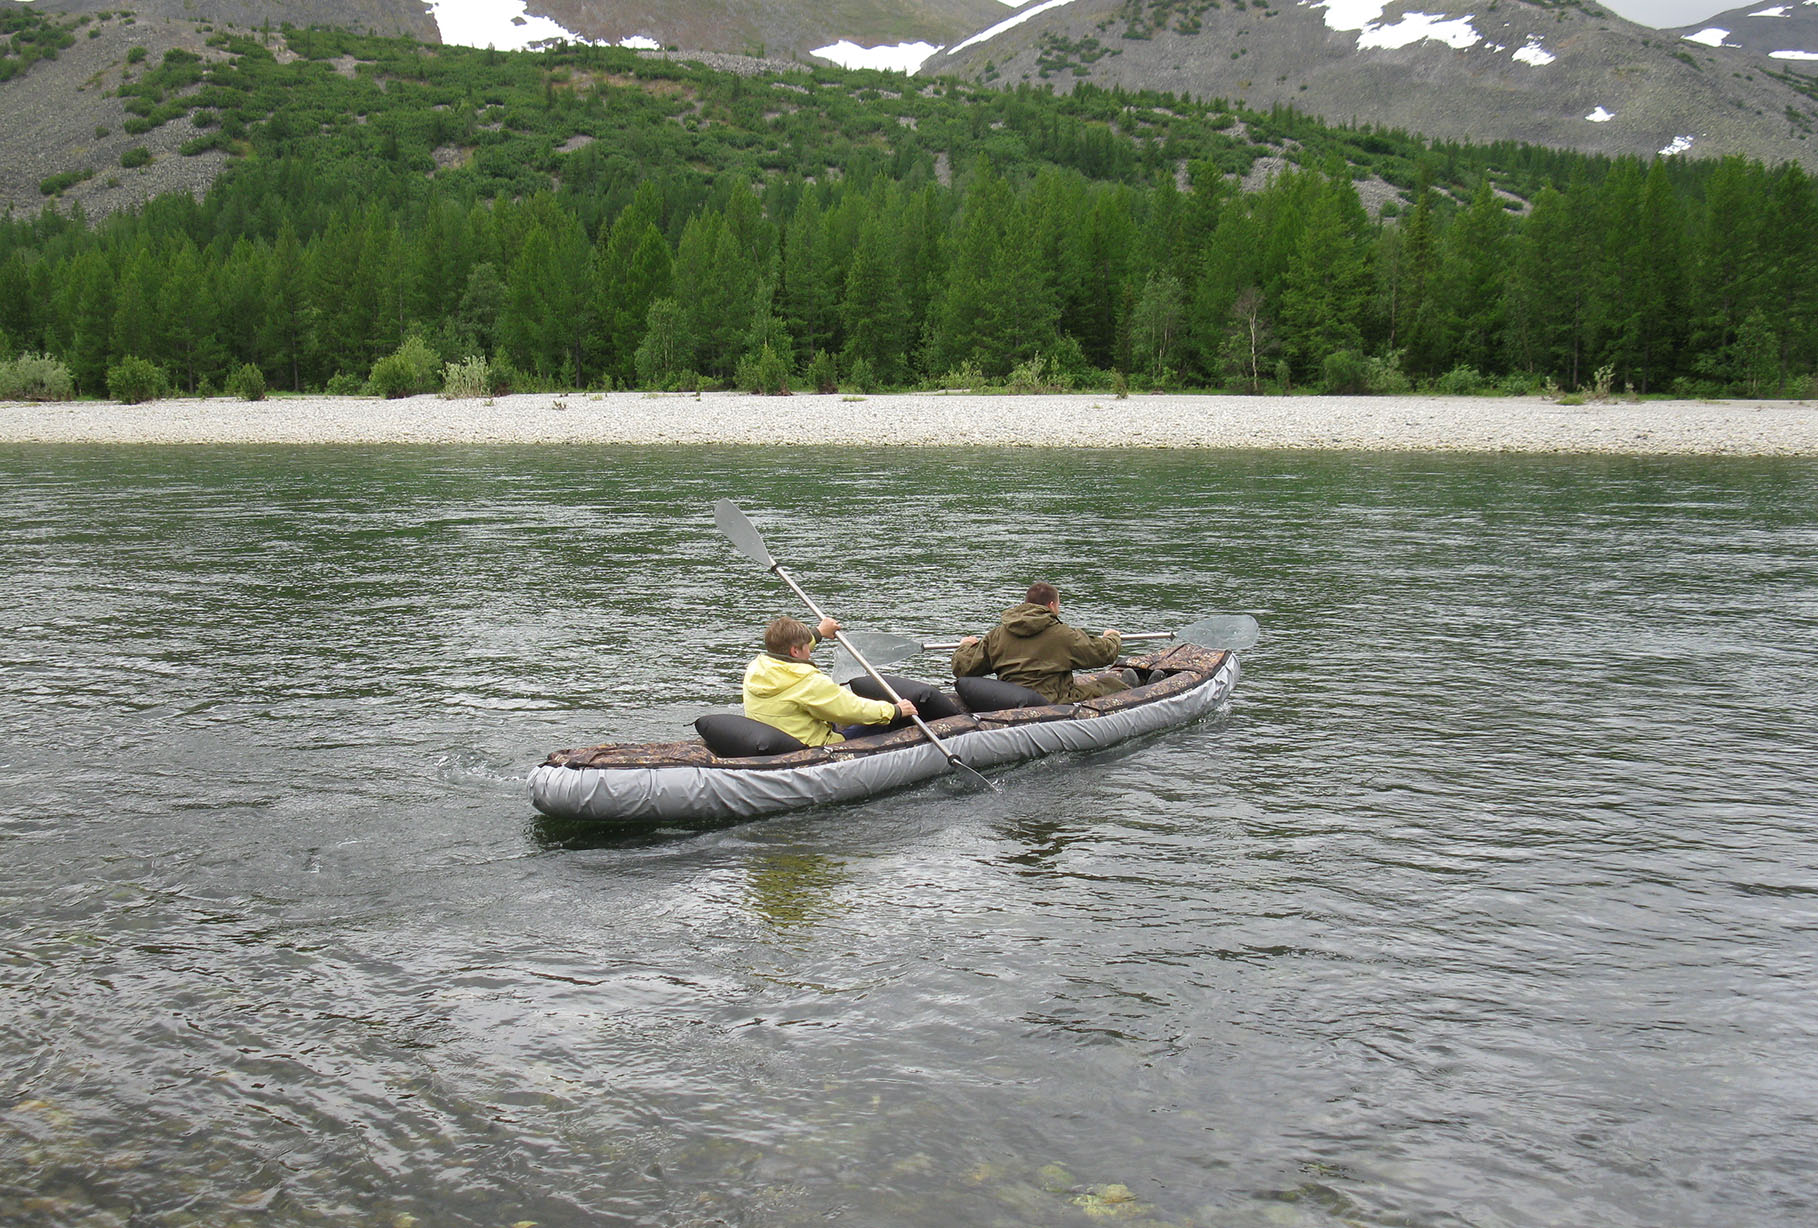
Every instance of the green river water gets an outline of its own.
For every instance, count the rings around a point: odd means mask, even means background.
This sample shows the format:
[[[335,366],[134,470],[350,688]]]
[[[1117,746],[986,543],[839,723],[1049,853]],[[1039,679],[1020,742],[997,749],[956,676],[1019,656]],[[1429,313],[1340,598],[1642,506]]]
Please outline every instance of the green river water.
[[[1793,461],[1110,451],[694,448],[5,448],[0,467],[0,1222],[39,1226],[939,1225],[1772,1227],[1818,1221],[1818,463]],[[1162,631],[1216,612],[1253,613],[1264,629],[1228,709],[1197,725],[1100,753],[1011,768],[993,794],[941,783],[872,801],[697,832],[605,832],[537,817],[523,778],[553,748],[684,737],[694,716],[729,705],[764,620],[797,604],[714,530],[712,500],[740,504],[799,581],[850,628],[934,637],[982,630],[1037,577],[1059,584],[1070,622]]]

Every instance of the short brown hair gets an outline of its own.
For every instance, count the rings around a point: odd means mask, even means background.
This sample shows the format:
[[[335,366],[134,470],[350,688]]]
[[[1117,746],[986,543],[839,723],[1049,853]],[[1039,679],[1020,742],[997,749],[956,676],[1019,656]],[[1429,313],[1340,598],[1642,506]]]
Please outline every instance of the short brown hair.
[[[813,643],[817,637],[807,625],[792,617],[782,616],[771,621],[765,628],[764,643],[767,650],[780,655],[787,655],[795,647]]]
[[[1049,605],[1059,600],[1059,592],[1053,585],[1045,582],[1036,582],[1029,587],[1025,599],[1028,603],[1045,606]]]

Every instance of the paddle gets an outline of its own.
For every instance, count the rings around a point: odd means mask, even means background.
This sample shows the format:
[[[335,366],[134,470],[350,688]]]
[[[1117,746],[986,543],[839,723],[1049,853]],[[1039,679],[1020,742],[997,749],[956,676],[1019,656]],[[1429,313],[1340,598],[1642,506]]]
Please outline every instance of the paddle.
[[[771,555],[761,537],[741,510],[729,500],[721,499],[714,504],[716,524],[740,552],[775,574],[822,620],[828,617]],[[919,714],[910,718],[945,758],[949,766],[995,792],[997,787],[960,759],[944,741],[936,735]],[[834,638],[882,689],[893,704],[901,704],[901,698],[888,682],[869,662],[844,631],[838,631]]]
[[[1236,651],[1253,647],[1260,637],[1260,627],[1252,616],[1239,614],[1209,616],[1176,631],[1127,634],[1121,637],[1123,642],[1180,641],[1212,649]],[[944,651],[951,652],[959,647],[959,642],[924,642],[884,633],[853,632],[848,638],[873,660],[886,667],[924,652]],[[837,680],[842,670],[838,662],[830,672]]]

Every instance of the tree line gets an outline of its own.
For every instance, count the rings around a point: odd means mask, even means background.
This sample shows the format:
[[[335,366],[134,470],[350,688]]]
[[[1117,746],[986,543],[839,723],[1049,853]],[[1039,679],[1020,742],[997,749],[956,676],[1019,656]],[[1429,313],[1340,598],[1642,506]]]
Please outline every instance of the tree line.
[[[1805,393],[1818,366],[1818,186],[1796,165],[1592,158],[1508,147],[1428,146],[1397,134],[1329,130],[1292,114],[1249,115],[1170,98],[1004,94],[885,98],[880,75],[840,77],[824,108],[809,93],[789,115],[769,115],[780,91],[693,68],[605,86],[597,49],[542,55],[423,53],[406,41],[291,35],[314,58],[376,47],[395,60],[362,123],[339,124],[310,89],[273,90],[276,60],[249,42],[216,69],[176,56],[137,80],[150,119],[171,103],[156,73],[178,73],[203,138],[240,156],[205,198],[166,197],[92,224],[74,210],[0,222],[0,357],[52,355],[85,395],[105,392],[109,370],[131,357],[186,392],[216,391],[248,366],[276,389],[358,391],[405,344],[443,364],[485,359],[499,388],[898,387],[980,383],[1354,391],[1620,388],[1685,395]],[[1247,192],[1231,172],[1258,129],[1301,132],[1301,159]],[[459,61],[459,98],[431,82],[414,99],[401,80],[433,77],[439,58]],[[1399,179],[1406,202],[1368,211],[1359,183]],[[491,122],[525,144],[488,171],[486,133]],[[655,101],[642,122],[592,100],[622,94]],[[373,85],[323,69],[302,81],[330,91]],[[825,126],[839,164],[827,165],[804,136]],[[936,129],[962,159],[944,166],[925,143]],[[584,129],[591,140],[551,155],[553,136]],[[710,149],[686,123],[719,115]],[[469,160],[445,175],[435,153]]]

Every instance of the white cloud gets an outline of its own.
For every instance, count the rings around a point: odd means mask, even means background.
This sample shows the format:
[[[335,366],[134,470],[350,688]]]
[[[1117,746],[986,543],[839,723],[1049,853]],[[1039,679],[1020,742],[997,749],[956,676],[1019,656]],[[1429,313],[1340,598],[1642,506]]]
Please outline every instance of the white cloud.
[[[1044,0],[1044,2],[1019,12],[1014,16],[975,34],[955,45],[951,50],[955,53],[983,42],[1040,14],[1069,4],[1073,0]]]
[[[1770,52],[1770,58],[1790,60],[1818,60],[1818,53],[1806,51],[1788,50]]]
[[[501,50],[522,50],[536,44],[558,40],[579,43],[591,42],[545,17],[526,16],[527,0],[423,0],[435,19],[442,40],[449,44],[482,48],[491,47]]]
[[[1614,114],[1610,112],[1604,107],[1600,105],[1585,117],[1587,121],[1595,123],[1603,123],[1608,122],[1614,118]]]
[[[1512,54],[1512,59],[1535,66],[1543,66],[1555,62],[1556,57],[1542,47],[1539,36],[1529,36],[1527,43]]]
[[[851,69],[875,69],[912,74],[931,56],[941,48],[925,42],[918,42],[867,48],[843,39],[836,43],[812,50],[811,54]]]
[[[1727,29],[1716,27],[1708,27],[1695,33],[1683,36],[1683,41],[1689,41],[1712,47],[1720,47],[1726,45],[1724,41],[1730,33]]]
[[[1694,140],[1693,136],[1687,135],[1678,135],[1669,144],[1658,151],[1661,156],[1673,156],[1684,152],[1690,149]]]

